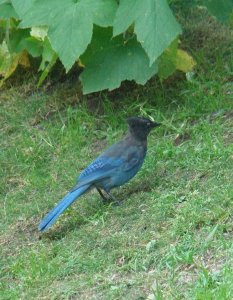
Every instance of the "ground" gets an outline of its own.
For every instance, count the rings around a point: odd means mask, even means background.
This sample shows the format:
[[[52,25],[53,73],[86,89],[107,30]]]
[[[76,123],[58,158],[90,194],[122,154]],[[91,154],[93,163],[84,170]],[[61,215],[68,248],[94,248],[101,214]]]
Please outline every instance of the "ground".
[[[33,80],[26,80],[20,85],[8,85],[1,93],[1,131],[0,173],[1,209],[0,215],[1,238],[1,299],[198,299],[233,299],[233,245],[232,241],[233,187],[233,73],[232,32],[211,19],[202,20],[191,26],[187,21],[182,44],[195,58],[197,66],[189,81],[180,73],[161,84],[154,78],[144,88],[127,83],[118,91],[83,97],[73,81],[35,90]],[[120,189],[113,191],[114,195],[123,201],[123,205],[103,204],[97,192],[90,192],[81,198],[59,218],[56,224],[46,233],[41,234],[36,230],[40,220],[65,194],[75,183],[76,177],[101,151],[121,137],[127,129],[124,119],[133,115],[151,116],[163,125],[152,132],[149,138],[148,153],[142,169],[132,181]]]

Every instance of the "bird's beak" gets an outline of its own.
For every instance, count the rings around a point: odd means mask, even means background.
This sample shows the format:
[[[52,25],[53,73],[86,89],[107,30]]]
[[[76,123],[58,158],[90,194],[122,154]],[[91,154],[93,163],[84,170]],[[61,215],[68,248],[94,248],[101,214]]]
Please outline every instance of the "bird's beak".
[[[162,125],[162,123],[153,122],[152,127],[153,128],[157,127]]]

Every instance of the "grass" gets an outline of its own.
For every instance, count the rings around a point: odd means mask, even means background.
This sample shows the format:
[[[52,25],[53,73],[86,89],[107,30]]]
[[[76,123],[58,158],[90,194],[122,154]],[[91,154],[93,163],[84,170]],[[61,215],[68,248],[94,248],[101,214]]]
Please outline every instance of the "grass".
[[[128,85],[119,92],[88,96],[88,100],[78,94],[75,84],[64,83],[49,91],[30,92],[33,84],[26,82],[20,86],[6,88],[1,94],[1,153],[0,187],[1,197],[0,225],[1,231],[1,299],[197,299],[233,299],[232,201],[233,197],[233,89],[232,81],[233,67],[233,53],[228,49],[233,35],[219,25],[210,26],[203,32],[203,24],[193,26],[193,36],[197,39],[199,30],[209,38],[204,46],[186,37],[192,29],[188,23],[183,42],[199,63],[192,81],[186,81],[178,75],[162,85],[152,80],[144,87]],[[148,154],[142,169],[130,183],[112,193],[120,199],[124,199],[124,204],[119,207],[103,204],[95,191],[85,195],[63,214],[48,233],[38,234],[37,225],[46,212],[53,207],[74,184],[76,176],[106,147],[120,138],[127,128],[123,118],[131,115],[149,115],[164,124],[150,135]],[[222,41],[217,48],[216,36]],[[212,36],[216,46],[212,51]]]

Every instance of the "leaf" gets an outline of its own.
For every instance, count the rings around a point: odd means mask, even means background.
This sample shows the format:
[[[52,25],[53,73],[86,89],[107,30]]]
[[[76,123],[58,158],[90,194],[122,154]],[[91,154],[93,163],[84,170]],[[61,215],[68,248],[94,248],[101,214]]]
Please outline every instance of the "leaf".
[[[55,64],[57,60],[57,56],[55,53],[53,56],[46,67],[45,66],[44,70],[41,75],[38,82],[37,86],[39,87],[41,85],[48,75],[52,68]]]
[[[51,61],[52,61],[53,58],[55,53],[51,46],[51,45],[48,39],[46,37],[45,40],[43,44],[42,56],[42,60],[40,66],[39,65],[39,70],[43,70],[45,69],[47,64]]]
[[[115,0],[81,0],[77,2],[70,0],[49,0],[51,1],[44,0],[40,0],[34,2],[28,12],[23,16],[23,20],[20,25],[21,27],[25,27],[47,25],[49,28],[48,33],[48,37],[54,50],[55,50],[66,69],[67,72],[79,57],[86,49],[91,40],[93,28],[93,23],[102,26],[109,26],[113,24],[117,4]]]
[[[166,1],[167,0],[121,0],[116,15],[113,32],[114,36],[118,35],[128,29],[128,27],[134,23],[134,30],[137,36],[137,38],[148,55],[150,61],[150,65],[152,64],[181,32],[180,26],[175,19]]]
[[[193,58],[186,51],[179,49],[178,48],[178,44],[179,40],[177,38],[164,52],[160,57],[158,60],[159,65],[159,69],[158,74],[161,80],[165,79],[171,75],[177,70],[179,70],[185,73],[189,72],[193,69],[196,64]]]
[[[177,70],[178,70],[182,71],[186,73],[191,71],[194,67],[196,64],[196,63],[192,57],[186,51],[179,49],[178,48],[176,59],[176,66]]]
[[[28,55],[29,54],[25,51],[24,50],[21,54],[21,55],[19,59],[19,64],[26,68],[29,68],[30,67],[30,63]]]
[[[12,29],[10,33],[9,40],[9,44],[8,42],[10,52],[21,52],[22,48],[20,45],[23,40],[29,36],[30,36],[30,30],[28,29]]]
[[[9,46],[10,52],[19,53],[23,51],[23,50],[27,50],[29,54],[30,54],[34,57],[39,57],[42,53],[42,45],[43,43],[41,41],[30,36],[30,30],[28,29],[16,29],[11,31],[9,42]]]
[[[223,22],[227,22],[230,18],[233,12],[233,0],[221,0],[223,1],[217,0],[203,0],[203,5],[207,7],[207,8],[210,12],[212,14],[218,19]]]
[[[11,74],[15,69],[17,67],[18,61],[17,55],[12,56],[9,51],[7,45],[5,41],[0,45],[0,75],[5,78],[9,77]]]
[[[47,77],[49,73],[55,64],[57,60],[57,55],[54,50],[53,50],[49,41],[48,38],[45,38],[43,45],[42,60],[40,66],[39,65],[39,70],[43,71],[41,75],[37,84],[37,86],[40,86],[44,81]]]
[[[32,57],[38,57],[42,54],[43,48],[43,42],[42,42],[37,39],[33,37],[28,37],[22,42],[21,47],[21,49],[25,49]]]
[[[32,27],[30,33],[30,35],[36,38],[37,39],[44,41],[45,37],[47,36],[48,30],[47,26],[35,26],[37,27]]]
[[[11,54],[8,49],[6,42],[4,41],[0,46],[0,76],[4,78],[0,80],[0,87],[1,87],[5,80],[10,77],[13,72],[14,72],[18,65],[20,57],[21,57],[21,53],[19,54]]]
[[[36,0],[11,0],[11,2],[17,13],[20,18],[21,20],[23,16],[28,10],[29,10],[35,1]]]
[[[6,19],[13,18],[18,19],[18,16],[14,8],[11,3],[2,3],[4,4],[0,4],[0,19]]]
[[[178,48],[178,38],[171,43],[171,44],[163,53],[159,58],[158,60],[159,68],[158,75],[161,80],[168,78],[169,76],[175,72],[176,68],[177,46]]]
[[[85,53],[81,58],[82,63],[86,66],[81,76],[81,82],[82,80],[84,94],[98,91],[106,89],[112,90],[120,86],[121,82],[124,80],[135,80],[138,84],[143,84],[155,74],[158,70],[156,62],[149,68],[149,60],[145,52],[135,38],[130,40],[125,44],[122,36],[117,37],[112,39],[112,31],[109,29],[104,29],[96,28],[94,34],[92,42]]]

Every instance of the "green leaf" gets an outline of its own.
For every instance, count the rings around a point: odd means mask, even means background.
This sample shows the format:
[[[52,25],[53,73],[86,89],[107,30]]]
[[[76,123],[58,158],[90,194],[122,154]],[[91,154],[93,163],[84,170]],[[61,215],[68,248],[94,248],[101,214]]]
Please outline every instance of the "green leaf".
[[[51,46],[51,45],[48,39],[46,37],[43,44],[42,56],[42,60],[41,63],[39,67],[39,70],[44,70],[49,62],[51,62],[55,56],[55,53]]]
[[[47,77],[49,73],[55,64],[57,60],[57,55],[54,50],[53,50],[49,41],[47,37],[44,39],[43,46],[42,55],[42,59],[41,63],[39,67],[39,71],[43,71],[42,72],[39,79],[37,86],[40,86],[44,81]]]
[[[228,21],[233,12],[233,0],[203,0],[203,5],[207,7],[211,14],[212,14],[218,19],[223,22],[224,22]]]
[[[193,58],[186,51],[179,49],[178,48],[178,44],[179,42],[178,37],[164,52],[159,58],[158,61],[159,68],[158,75],[161,80],[168,78],[171,75],[177,70],[181,71],[185,73],[189,72],[193,69],[196,64]]]
[[[123,80],[134,80],[140,84],[145,84],[158,70],[156,62],[150,68],[148,57],[141,46],[135,38],[131,39],[126,44],[122,36],[117,37],[112,39],[112,30],[108,29],[95,29],[92,42],[85,53],[81,58],[82,63],[86,66],[81,76],[81,82],[82,80],[84,94],[98,91],[106,89],[112,90],[119,87]]]
[[[49,62],[44,69],[39,79],[37,86],[39,87],[44,81],[47,77],[52,68],[55,64],[57,60],[57,55],[54,53]]]
[[[176,68],[176,60],[178,44],[178,38],[171,43],[171,44],[163,53],[159,58],[158,60],[159,68],[158,75],[161,80],[165,79],[175,72]]]
[[[115,0],[81,0],[76,3],[74,0],[49,0],[51,1],[43,0],[39,0],[34,2],[29,11],[23,16],[23,20],[21,23],[21,27],[25,27],[47,25],[49,28],[48,33],[48,37],[54,50],[55,50],[66,69],[68,71],[79,57],[86,49],[91,40],[93,28],[93,23],[102,26],[109,26],[113,24],[117,4]]]
[[[28,37],[22,42],[21,47],[21,48],[25,50],[33,57],[38,57],[42,55],[43,47],[43,43],[37,39],[33,37]]]
[[[29,36],[30,36],[30,30],[28,29],[12,29],[10,33],[9,40],[9,49],[11,53],[15,53],[20,52],[23,50],[21,46],[22,41]]]
[[[41,41],[30,36],[30,30],[28,29],[16,29],[11,31],[10,35],[9,44],[9,48],[11,53],[19,53],[25,50],[34,57],[39,57],[42,53],[42,43]]]
[[[11,0],[11,2],[20,18],[21,20],[23,16],[29,9],[30,9],[32,5],[35,1],[36,0]]]
[[[14,8],[11,3],[2,3],[4,4],[0,4],[0,19],[6,19],[13,18],[18,19],[18,16]]]
[[[174,17],[166,1],[167,0],[121,0],[116,15],[113,34],[115,36],[127,30],[130,25],[134,24],[134,30],[137,35],[137,38],[148,55],[150,61],[150,65],[152,64],[181,32],[181,28]]]

